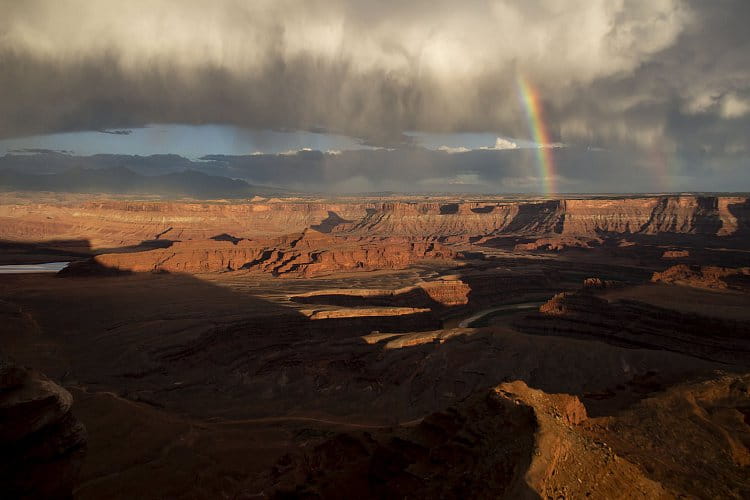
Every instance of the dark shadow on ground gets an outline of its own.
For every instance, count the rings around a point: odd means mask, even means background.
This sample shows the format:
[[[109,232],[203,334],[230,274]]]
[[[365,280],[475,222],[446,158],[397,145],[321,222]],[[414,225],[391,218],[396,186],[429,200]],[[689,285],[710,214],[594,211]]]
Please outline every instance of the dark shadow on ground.
[[[448,204],[441,204],[439,208],[439,213],[442,215],[446,215],[457,214],[459,209],[459,205],[455,203],[452,203]]]
[[[335,227],[341,224],[350,223],[355,222],[353,221],[344,219],[337,214],[336,212],[332,211],[328,211],[328,215],[327,218],[321,221],[320,224],[309,226],[313,229],[322,233],[331,233]]]
[[[36,242],[27,242],[0,240],[0,265],[25,264],[35,264],[39,263],[71,261],[89,257],[93,253],[89,241],[85,239],[72,239],[68,240],[51,240]]]
[[[434,310],[441,310],[445,308],[443,304],[435,300],[423,289],[419,287],[415,287],[405,290],[397,290],[391,293],[387,292],[381,294],[365,295],[357,295],[355,290],[350,293],[317,293],[313,295],[301,295],[290,297],[291,301],[303,304],[334,305],[344,307],[404,307],[427,308]]]
[[[238,238],[226,233],[223,233],[209,238],[216,241],[230,241],[235,245],[239,242],[243,240],[243,238]]]
[[[0,240],[0,265],[25,264],[33,264],[51,262],[76,261],[88,258],[95,255],[107,253],[125,253],[138,252],[170,247],[176,240],[161,239],[157,237],[157,239],[143,241],[137,244],[119,247],[93,249],[88,239],[52,240],[27,242],[19,241]]]
[[[110,253],[129,253],[147,251],[157,249],[169,248],[174,243],[180,240],[158,239],[144,240],[137,244],[119,247],[103,248],[97,248],[93,253],[94,255]]]

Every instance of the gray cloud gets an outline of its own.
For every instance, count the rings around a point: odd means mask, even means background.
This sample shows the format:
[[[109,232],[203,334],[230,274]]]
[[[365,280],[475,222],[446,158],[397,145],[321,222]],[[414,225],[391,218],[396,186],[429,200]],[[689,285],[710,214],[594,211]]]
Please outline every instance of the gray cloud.
[[[709,2],[695,0],[570,0],[565,2],[493,0],[411,2],[323,1],[240,1],[154,0],[112,1],[0,0],[0,89],[0,137],[77,130],[109,130],[155,123],[223,123],[258,129],[325,130],[362,138],[367,144],[387,145],[408,143],[405,131],[460,132],[489,132],[528,140],[528,125],[518,98],[517,75],[522,75],[537,87],[553,141],[666,155],[690,155],[682,161],[687,172],[710,154],[711,161],[743,168],[739,158],[747,154],[750,131],[750,36],[750,3],[744,0]]]

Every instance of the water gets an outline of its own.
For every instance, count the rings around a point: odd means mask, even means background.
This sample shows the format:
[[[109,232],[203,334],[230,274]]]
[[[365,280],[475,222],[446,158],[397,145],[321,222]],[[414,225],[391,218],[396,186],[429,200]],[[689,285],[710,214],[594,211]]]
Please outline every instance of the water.
[[[502,311],[507,311],[533,309],[537,308],[544,302],[525,302],[527,303],[513,304],[508,304],[483,310],[474,314],[471,316],[461,321],[458,325],[459,328],[469,328],[473,326],[471,325],[489,314]]]
[[[66,267],[70,262],[48,262],[50,263],[32,264],[10,265],[0,265],[0,274],[40,273],[55,273]]]

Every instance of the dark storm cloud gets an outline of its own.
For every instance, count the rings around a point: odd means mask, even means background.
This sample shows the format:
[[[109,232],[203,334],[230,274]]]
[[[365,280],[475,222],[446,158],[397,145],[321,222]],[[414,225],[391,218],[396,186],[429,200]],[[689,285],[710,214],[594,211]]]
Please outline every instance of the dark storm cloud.
[[[586,136],[592,143],[631,144],[651,149],[722,153],[748,151],[750,128],[750,33],[746,26],[750,16],[750,2],[703,2],[698,0],[684,3],[693,14],[673,43],[644,61],[631,72],[601,78],[584,87],[578,88],[565,105],[556,108],[563,136],[583,140]]]
[[[3,14],[0,23],[0,137],[78,130],[116,131],[153,123],[228,124],[257,129],[329,131],[362,138],[365,144],[404,147],[413,155],[407,131],[456,132],[491,132],[507,137],[530,138],[528,125],[518,97],[517,76],[522,75],[536,87],[545,109],[551,140],[583,147],[604,147],[609,149],[679,157],[686,175],[699,175],[700,163],[730,165],[742,170],[750,133],[750,29],[750,4],[745,0],[707,2],[696,0],[591,0],[549,1],[473,0],[464,2],[260,1],[225,0],[208,3],[195,0],[113,1],[0,0]],[[531,152],[517,152],[518,165],[533,169]],[[429,178],[452,178],[437,161]],[[590,168],[579,164],[579,174]]]
[[[0,132],[4,136],[64,130],[102,130],[154,123],[228,123],[254,128],[329,130],[358,136],[378,144],[402,142],[404,130],[496,131],[511,135],[526,135],[526,127],[516,95],[515,74],[522,73],[536,84],[550,107],[551,129],[559,136],[564,117],[559,111],[575,92],[612,75],[629,74],[671,46],[692,21],[694,9],[675,0],[615,2],[608,0],[577,0],[568,2],[475,0],[457,5],[452,2],[237,1],[201,2],[192,1],[70,2],[32,0],[28,2],[5,1],[0,46],[1,81],[5,94]]]

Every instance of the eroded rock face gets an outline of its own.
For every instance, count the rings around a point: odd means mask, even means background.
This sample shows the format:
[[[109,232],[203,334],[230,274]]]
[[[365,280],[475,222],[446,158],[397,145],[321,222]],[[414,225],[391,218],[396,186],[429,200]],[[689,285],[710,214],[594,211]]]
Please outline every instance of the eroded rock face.
[[[548,301],[539,307],[539,312],[544,315],[552,316],[569,317],[578,314],[586,314],[586,312],[605,314],[609,311],[609,302],[590,293],[574,292],[562,292],[555,295]]]
[[[578,291],[558,293],[540,307],[538,313],[528,315],[514,323],[517,328],[528,333],[566,336],[591,340],[597,340],[634,348],[663,349],[679,352],[705,359],[727,362],[743,360],[746,353],[750,351],[750,322],[739,320],[723,319],[696,314],[689,314],[659,307],[635,300],[623,299],[611,302],[594,294],[590,287]]]
[[[549,394],[529,388],[524,382],[512,382],[476,394],[463,403],[428,416],[415,425],[380,431],[344,434],[328,439],[304,455],[287,455],[274,467],[269,482],[276,498],[338,498],[343,490],[352,498],[533,498],[586,497],[603,498],[629,491],[639,491],[654,499],[665,494],[659,485],[647,479],[631,464],[623,460],[616,460],[611,450],[598,446],[576,429],[587,419],[585,408],[576,397],[563,394]]]
[[[312,228],[326,234],[399,237],[433,240],[451,244],[495,236],[512,235],[528,238],[542,238],[554,236],[596,238],[604,234],[634,234],[651,235],[665,233],[726,237],[745,233],[750,230],[750,212],[747,198],[729,197],[664,196],[654,197],[614,199],[578,199],[510,202],[506,201],[441,203],[435,202],[403,202],[335,203],[308,201],[295,201],[232,203],[197,203],[108,201],[43,204],[0,204],[0,239],[26,242],[88,237],[95,248],[137,245],[143,241],[160,240],[182,241],[205,240],[225,234],[235,238],[271,237],[297,233]]]
[[[584,279],[583,284],[583,289],[608,289],[619,288],[625,286],[625,283],[615,280],[608,280],[595,277]]]
[[[417,286],[423,290],[434,301],[443,306],[454,306],[467,304],[469,300],[468,297],[472,290],[468,285],[459,279],[452,280],[438,280],[421,283]]]
[[[680,264],[671,267],[662,272],[655,272],[650,280],[655,283],[659,282],[701,288],[719,289],[750,290],[750,268],[728,268],[709,266],[691,266]]]
[[[346,271],[390,269],[402,269],[421,260],[448,260],[455,257],[455,252],[436,243],[416,241],[400,238],[376,239],[332,236],[308,229],[302,233],[271,240],[254,240],[226,241],[208,240],[177,242],[168,248],[134,253],[117,253],[98,255],[94,260],[104,267],[138,272],[161,271],[197,273],[242,270],[259,271],[279,276],[289,275],[311,277],[338,271]]]
[[[690,252],[687,250],[667,250],[662,254],[662,258],[666,259],[670,259],[685,258],[690,256]]]
[[[750,377],[746,375],[725,375],[709,380],[677,385],[644,400],[615,416],[592,419],[586,425],[620,456],[649,472],[649,476],[670,490],[672,498],[748,498],[750,494],[747,471],[750,460]]]
[[[452,408],[428,416],[415,427],[390,432],[341,434],[320,444],[306,456],[289,456],[275,467],[276,497],[283,498],[289,494],[312,498],[338,498],[344,490],[352,498],[478,498],[507,495],[513,487],[519,472],[528,463],[533,445],[536,422],[530,408],[513,404],[498,393],[490,392],[476,397],[464,408]]]
[[[70,497],[85,454],[86,442],[86,431],[82,424],[71,415],[72,397],[68,392],[37,372],[17,366],[7,361],[0,360],[0,481],[4,498],[43,498],[54,499]]]
[[[310,304],[328,304],[349,307],[423,307],[427,308],[460,306],[467,304],[469,300],[469,295],[472,291],[468,284],[457,278],[421,282],[416,285],[393,290],[385,289],[361,289],[357,290],[345,289],[332,289],[301,294],[291,298],[296,302]]]
[[[514,249],[518,251],[533,251],[537,250],[560,251],[569,248],[581,248],[588,249],[601,244],[602,240],[599,238],[593,239],[589,238],[571,237],[556,237],[552,238],[539,238],[533,242],[516,244]]]

